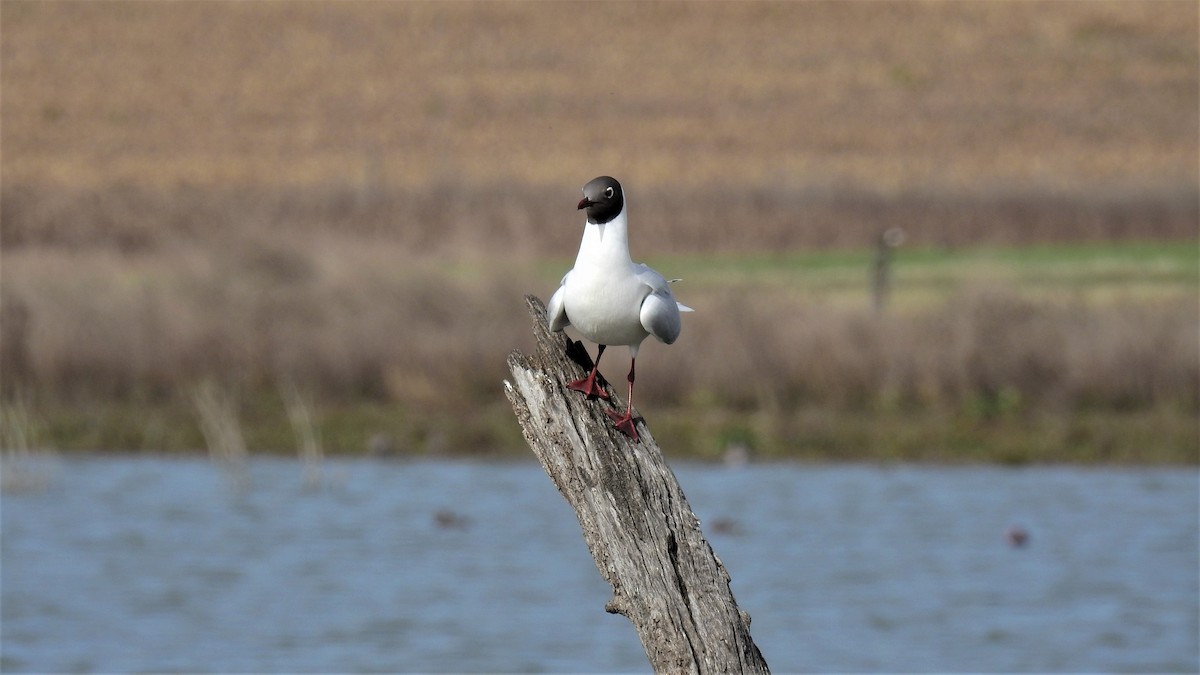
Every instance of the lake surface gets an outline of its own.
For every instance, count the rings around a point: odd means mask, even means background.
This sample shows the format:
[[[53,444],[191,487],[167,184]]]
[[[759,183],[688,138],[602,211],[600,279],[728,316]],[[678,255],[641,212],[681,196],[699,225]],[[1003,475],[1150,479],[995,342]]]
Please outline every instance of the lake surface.
[[[201,459],[92,457],[34,465],[9,459],[4,465],[0,583],[0,667],[9,672],[136,671],[303,672],[513,671],[600,672],[649,670],[637,636],[627,619],[602,611],[610,593],[588,554],[573,514],[537,464],[336,460],[309,469],[285,459],[253,459],[238,472]],[[1199,668],[1200,486],[1195,469],[986,468],[760,465],[731,468],[682,464],[674,467],[686,494],[732,578],[738,603],[753,616],[752,634],[773,671],[1195,671]],[[1012,546],[1005,531],[1018,524],[1029,533],[1025,546]]]

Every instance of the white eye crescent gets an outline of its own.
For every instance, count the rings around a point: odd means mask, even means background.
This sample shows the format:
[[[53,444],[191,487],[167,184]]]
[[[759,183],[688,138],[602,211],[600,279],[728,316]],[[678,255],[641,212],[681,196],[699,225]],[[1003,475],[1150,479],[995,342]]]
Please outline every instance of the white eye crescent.
[[[604,193],[607,198],[612,198],[614,195],[614,191],[613,187],[610,186],[605,189],[605,193]]]

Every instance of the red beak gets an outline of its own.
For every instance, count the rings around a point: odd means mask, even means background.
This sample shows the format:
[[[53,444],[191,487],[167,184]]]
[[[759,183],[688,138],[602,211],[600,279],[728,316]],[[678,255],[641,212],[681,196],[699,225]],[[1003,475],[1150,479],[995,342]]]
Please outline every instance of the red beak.
[[[581,199],[577,206],[577,210],[581,210],[586,208],[596,203],[591,201],[585,197],[585,198]]]

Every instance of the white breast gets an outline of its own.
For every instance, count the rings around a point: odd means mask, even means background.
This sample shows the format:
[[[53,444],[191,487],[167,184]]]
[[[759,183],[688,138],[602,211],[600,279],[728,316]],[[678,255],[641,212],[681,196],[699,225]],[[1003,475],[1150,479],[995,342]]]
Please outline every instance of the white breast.
[[[564,288],[564,306],[571,323],[585,338],[598,344],[613,345],[638,345],[649,335],[640,321],[641,304],[651,290],[634,275],[630,265],[626,264],[623,271],[589,265],[576,266],[567,279]]]

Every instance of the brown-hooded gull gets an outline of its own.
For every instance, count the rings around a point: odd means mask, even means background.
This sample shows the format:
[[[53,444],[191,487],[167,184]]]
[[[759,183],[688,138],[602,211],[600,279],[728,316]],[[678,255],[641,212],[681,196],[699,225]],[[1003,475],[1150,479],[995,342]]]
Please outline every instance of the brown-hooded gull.
[[[632,416],[632,405],[636,357],[642,340],[651,335],[667,345],[675,342],[681,331],[681,312],[693,311],[676,301],[666,278],[648,266],[631,261],[628,243],[626,200],[620,183],[612,177],[602,175],[583,186],[583,198],[576,207],[588,215],[575,265],[564,277],[548,303],[547,317],[551,330],[560,331],[571,324],[583,337],[599,345],[594,368],[586,378],[572,382],[568,386],[590,397],[610,398],[596,382],[598,365],[607,345],[625,345],[630,349],[631,365],[627,378],[629,384],[628,405],[624,414],[611,410],[606,410],[616,427],[637,442],[638,436]]]

